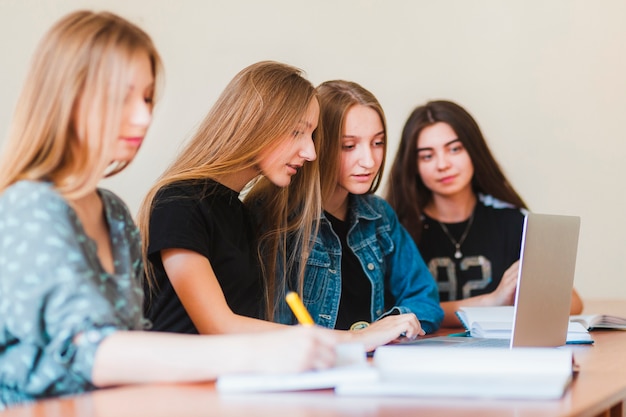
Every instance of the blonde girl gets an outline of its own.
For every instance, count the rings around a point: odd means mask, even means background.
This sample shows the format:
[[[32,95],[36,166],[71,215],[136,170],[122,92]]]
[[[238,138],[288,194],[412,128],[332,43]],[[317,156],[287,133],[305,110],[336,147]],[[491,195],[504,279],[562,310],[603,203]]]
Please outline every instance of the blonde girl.
[[[330,366],[334,360],[334,336],[319,329],[300,328],[251,336],[190,336],[143,332],[146,322],[142,314],[143,294],[140,281],[143,270],[139,234],[125,205],[114,193],[97,187],[99,180],[122,170],[135,157],[150,125],[157,81],[161,73],[161,60],[149,36],[137,26],[114,14],[77,11],[62,18],[46,34],[39,45],[15,111],[12,127],[0,161],[0,390],[0,407],[40,398],[79,393],[101,387],[132,383],[210,380],[224,373],[247,371],[293,371]]]

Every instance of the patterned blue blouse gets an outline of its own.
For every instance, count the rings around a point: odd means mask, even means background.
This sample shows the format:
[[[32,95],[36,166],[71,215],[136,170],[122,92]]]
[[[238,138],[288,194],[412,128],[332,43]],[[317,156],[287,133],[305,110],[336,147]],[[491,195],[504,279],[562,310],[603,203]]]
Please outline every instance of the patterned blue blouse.
[[[11,404],[52,396],[77,393],[93,389],[91,378],[94,356],[99,343],[107,336],[119,329],[141,329],[145,327],[142,312],[143,294],[140,281],[142,272],[141,245],[138,231],[124,203],[110,191],[99,189],[109,229],[115,269],[115,274],[106,273],[99,261],[96,244],[86,234],[75,212],[61,195],[48,183],[27,181],[20,181],[7,189],[0,196],[0,410]]]

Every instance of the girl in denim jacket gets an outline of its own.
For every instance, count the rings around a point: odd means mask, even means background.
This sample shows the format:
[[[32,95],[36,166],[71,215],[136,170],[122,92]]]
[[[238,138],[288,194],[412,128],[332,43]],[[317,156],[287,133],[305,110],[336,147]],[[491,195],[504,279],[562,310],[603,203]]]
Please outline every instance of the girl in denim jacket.
[[[304,302],[316,323],[329,328],[355,330],[372,325],[379,326],[392,315],[417,316],[421,329],[418,334],[430,333],[438,329],[443,317],[436,285],[411,237],[399,222],[395,213],[385,201],[374,194],[380,183],[386,154],[386,129],[384,113],[376,97],[357,83],[339,80],[326,82],[318,86],[324,141],[320,149],[320,164],[323,211],[316,238],[306,261],[305,277],[302,290]]]

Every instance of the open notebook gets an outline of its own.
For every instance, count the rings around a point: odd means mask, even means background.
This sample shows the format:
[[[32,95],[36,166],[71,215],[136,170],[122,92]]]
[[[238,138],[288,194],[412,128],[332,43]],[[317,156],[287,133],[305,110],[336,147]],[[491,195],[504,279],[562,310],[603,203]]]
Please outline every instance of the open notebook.
[[[584,314],[580,315],[574,315],[570,317],[570,322],[574,323],[578,323],[588,330],[606,329],[621,330],[626,330],[626,317],[604,314]]]
[[[515,310],[513,306],[493,306],[489,307],[462,307],[455,313],[471,337],[483,338],[506,339],[510,341],[513,326],[514,314]],[[566,344],[590,344],[594,342],[589,332],[581,323],[575,322],[570,318],[567,331]]]
[[[366,361],[366,355],[364,345],[355,343],[338,344],[336,348],[337,362],[335,367],[329,369],[301,372],[268,374],[264,373],[245,373],[225,375],[218,378],[216,384],[218,392],[231,394],[296,391],[334,388],[339,385],[355,383],[374,382],[378,380],[379,372]]]

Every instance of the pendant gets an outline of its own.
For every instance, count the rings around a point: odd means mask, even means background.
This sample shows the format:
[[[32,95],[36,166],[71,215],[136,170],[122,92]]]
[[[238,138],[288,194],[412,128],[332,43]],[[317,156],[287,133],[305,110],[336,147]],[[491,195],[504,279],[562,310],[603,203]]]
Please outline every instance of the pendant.
[[[463,255],[458,247],[455,252],[454,256],[456,259],[460,259],[464,256]]]

